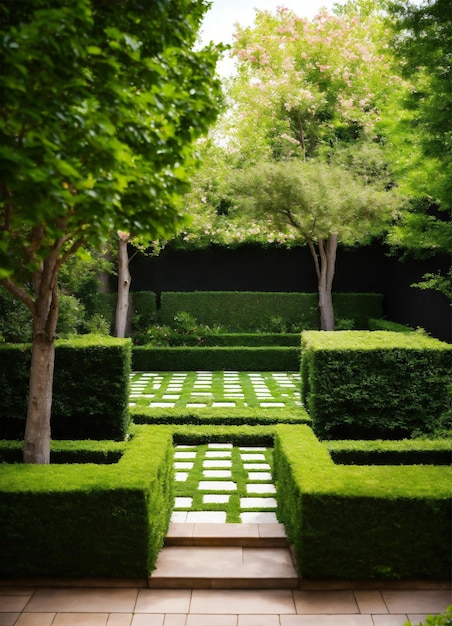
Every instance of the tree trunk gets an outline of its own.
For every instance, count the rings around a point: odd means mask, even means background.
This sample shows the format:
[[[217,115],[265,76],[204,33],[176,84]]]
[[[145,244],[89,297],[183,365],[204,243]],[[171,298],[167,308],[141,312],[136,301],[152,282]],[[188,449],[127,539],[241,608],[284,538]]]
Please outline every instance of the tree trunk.
[[[129,303],[129,296],[131,277],[129,270],[129,262],[127,245],[130,236],[120,233],[118,243],[118,288],[116,312],[115,325],[115,336],[121,338],[125,337],[127,326]]]
[[[50,452],[51,430],[50,421],[52,401],[53,378],[55,355],[55,339],[51,340],[41,334],[36,334],[33,340],[33,344],[29,383],[29,397],[23,455],[23,463],[50,464]]]
[[[56,258],[52,258],[45,261],[42,269],[35,274],[35,286],[36,300],[32,308],[33,318],[33,340],[29,384],[29,395],[23,454],[24,463],[46,464],[50,463],[51,416],[54,365],[55,359],[55,344],[56,326],[58,314],[58,288],[57,283],[58,267]]]
[[[326,241],[322,240],[318,241],[318,253],[313,242],[308,241],[308,245],[314,260],[318,281],[318,286],[319,298],[318,302],[320,317],[320,329],[328,331],[334,330],[334,311],[332,299],[332,288],[335,271],[335,267],[337,248],[337,235],[330,235]]]

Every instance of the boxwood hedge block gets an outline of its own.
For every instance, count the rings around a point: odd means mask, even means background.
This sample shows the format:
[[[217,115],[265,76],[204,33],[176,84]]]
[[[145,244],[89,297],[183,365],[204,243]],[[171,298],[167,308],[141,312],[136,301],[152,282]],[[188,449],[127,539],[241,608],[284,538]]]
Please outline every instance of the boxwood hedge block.
[[[0,575],[6,577],[46,576],[71,577],[147,577],[152,570],[166,534],[173,505],[173,451],[171,431],[163,427],[134,427],[132,439],[126,444],[124,454],[116,465],[3,465],[0,476]]]
[[[194,347],[168,347],[134,346],[132,360],[134,371],[183,371],[210,370],[215,371],[226,370],[249,371],[294,371],[300,368],[300,347],[294,347]]]
[[[131,369],[131,341],[96,335],[84,335],[71,340],[58,340],[56,346],[51,425],[53,439],[123,439],[127,431],[129,418],[128,411],[129,378]],[[27,407],[28,382],[31,352],[31,345],[5,344],[0,346],[0,391],[2,398],[0,409],[0,436],[6,438],[23,438]]]
[[[277,490],[278,514],[294,547],[300,575],[306,579],[385,579],[422,578],[449,579],[451,564],[451,514],[450,499],[452,495],[451,468],[430,466],[340,466],[334,464],[325,446],[318,441],[310,428],[304,425],[295,426],[277,425],[275,430],[274,471]]]
[[[277,319],[288,326],[295,325],[299,328],[319,328],[318,309],[318,293],[264,292],[228,291],[230,292],[196,291],[194,292],[162,292],[158,317],[162,323],[171,325],[177,313],[183,311],[190,313],[200,323],[210,325],[222,325],[232,332],[247,332],[273,325]],[[368,319],[382,317],[382,294],[364,294],[347,293],[332,295],[337,319],[352,319],[356,328],[368,328]],[[135,313],[144,318],[149,314],[142,306],[148,306],[145,299],[141,300],[133,294]],[[152,310],[154,305],[149,305]]]
[[[302,362],[301,366],[302,400],[312,419],[315,432],[322,438],[343,439],[401,438],[416,432],[430,432],[449,423],[452,352],[452,346],[417,332],[404,333],[380,331],[355,331],[327,332],[305,331],[302,335]]]

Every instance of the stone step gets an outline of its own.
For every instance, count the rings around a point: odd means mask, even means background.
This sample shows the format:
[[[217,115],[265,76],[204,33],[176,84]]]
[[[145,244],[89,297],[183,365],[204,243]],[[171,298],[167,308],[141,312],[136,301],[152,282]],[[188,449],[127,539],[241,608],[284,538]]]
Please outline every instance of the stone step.
[[[230,547],[238,546],[242,547],[287,548],[288,543],[283,524],[277,523],[247,523],[239,524],[217,523],[179,523],[171,522],[165,542],[165,546],[179,546]]]
[[[149,588],[210,589],[293,589],[298,588],[298,576],[292,560],[289,548],[274,548],[231,546],[164,546],[157,559],[156,568],[149,579]]]

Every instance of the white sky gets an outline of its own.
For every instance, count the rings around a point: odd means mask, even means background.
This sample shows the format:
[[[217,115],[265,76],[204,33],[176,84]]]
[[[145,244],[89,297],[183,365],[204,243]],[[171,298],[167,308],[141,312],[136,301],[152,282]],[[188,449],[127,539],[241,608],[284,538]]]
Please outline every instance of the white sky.
[[[234,31],[234,24],[238,23],[243,26],[252,25],[254,21],[255,9],[275,11],[277,6],[283,6],[292,10],[299,16],[312,19],[323,6],[332,11],[334,4],[343,2],[336,0],[213,0],[212,5],[205,17],[200,33],[202,42],[206,43],[210,41],[228,43],[232,43],[232,35]],[[221,75],[225,76],[233,71],[233,62],[226,59],[219,64],[218,68]]]

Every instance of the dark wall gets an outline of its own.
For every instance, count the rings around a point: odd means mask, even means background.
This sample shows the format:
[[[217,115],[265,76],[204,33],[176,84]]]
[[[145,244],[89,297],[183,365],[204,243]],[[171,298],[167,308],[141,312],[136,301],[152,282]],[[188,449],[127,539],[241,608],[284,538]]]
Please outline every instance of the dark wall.
[[[201,250],[183,251],[164,249],[159,257],[135,256],[130,265],[133,291],[259,291],[314,292],[318,289],[313,262],[308,249],[304,247],[291,249],[267,248],[252,246],[243,246],[233,250],[217,247]],[[433,335],[447,341],[451,341],[451,309],[446,298],[433,290],[423,291],[409,286],[419,281],[425,272],[435,272],[439,269],[446,270],[451,262],[447,255],[422,261],[414,260],[403,262],[389,256],[383,246],[375,244],[367,247],[338,250],[333,291],[338,292],[376,292],[384,294],[384,311],[388,319],[415,327],[420,326]]]

